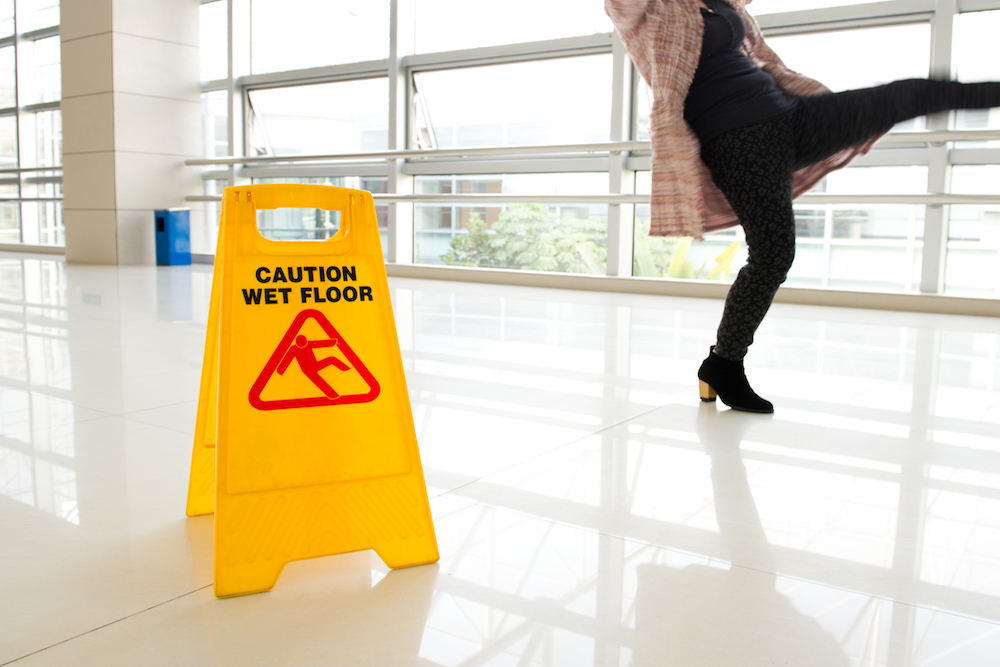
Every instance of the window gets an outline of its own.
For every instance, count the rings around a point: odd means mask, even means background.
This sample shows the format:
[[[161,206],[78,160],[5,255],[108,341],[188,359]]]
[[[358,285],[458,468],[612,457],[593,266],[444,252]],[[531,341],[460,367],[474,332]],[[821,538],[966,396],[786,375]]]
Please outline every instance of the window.
[[[0,108],[6,108],[15,107],[17,103],[16,89],[15,48],[14,46],[0,48]]]
[[[0,0],[0,38],[10,36],[14,34],[14,0]]]
[[[0,168],[16,168],[18,161],[17,116],[13,114],[4,116],[0,116]]]
[[[512,203],[463,204],[457,203],[419,204],[415,207],[415,259],[416,263],[579,273],[602,275],[606,273],[607,237],[607,205],[563,203],[556,204]],[[606,191],[608,186],[607,173],[571,174],[531,174],[430,176],[417,178],[417,192],[423,194],[479,194],[538,195]]]
[[[878,0],[755,0],[749,8],[752,14],[756,15],[836,7],[864,4]]]
[[[300,86],[254,90],[249,93],[252,118],[250,141],[251,154],[263,155],[324,154],[346,152],[384,150],[388,144],[388,83],[386,78],[379,78]]]
[[[614,29],[600,2],[581,3],[577,0],[547,0],[543,2],[528,0],[514,0],[502,3],[461,0],[415,0],[415,47],[417,53],[427,53],[595,34],[610,32]]]
[[[429,135],[428,144],[439,148],[458,147],[604,142],[609,140],[611,56],[601,55],[479,67],[421,72],[414,75],[414,85],[422,114],[417,124]]]
[[[200,7],[200,53],[201,81],[209,81],[227,78],[228,72],[228,3],[224,0],[217,0],[213,2],[204,3]]]
[[[60,24],[60,7],[59,0],[19,0],[17,11],[18,32],[25,33],[56,26]]]
[[[991,55],[991,47],[1000,31],[1000,11],[961,13],[956,19],[954,49],[953,56],[958,79],[964,82],[993,81],[1000,80],[1000,63]],[[955,113],[956,129],[967,130],[1000,129],[1000,109],[981,109],[979,110],[960,110]],[[999,147],[1000,142],[976,142],[977,146]]]
[[[901,79],[928,77],[930,61],[930,26],[926,24],[871,28],[768,38],[767,42],[789,67],[821,82],[835,92],[878,85]],[[831,53],[837,53],[837,58],[829,57]]]
[[[0,175],[0,199],[4,200],[0,209],[0,243],[61,246],[65,244],[62,214],[62,123],[60,107],[61,93],[61,44],[58,30],[59,0],[19,0],[15,3],[0,0],[0,38],[9,35],[0,48],[0,169],[11,170]],[[19,39],[9,39],[16,26]]]
[[[202,136],[203,154],[206,158],[226,156],[230,154],[228,135],[228,91],[221,90],[202,93]]]
[[[950,206],[950,220],[946,260],[945,293],[963,296],[1000,297],[1000,206]],[[1000,194],[1000,165],[977,165],[973,166],[955,166],[952,170],[952,192],[958,194]]]
[[[404,136],[409,149],[445,149],[603,143],[612,137],[613,28],[601,5],[560,0],[531,4],[518,0],[502,5],[454,0],[412,0],[406,3],[309,0],[249,0],[250,27],[233,41],[238,49],[249,40],[250,70],[229,83],[224,35],[229,27],[225,1],[202,3],[203,153],[208,158],[245,150],[249,156],[317,155],[385,150],[391,136]],[[398,237],[382,237],[401,252],[398,261],[550,270],[522,247],[525,238],[498,239],[501,231],[526,225],[576,234],[572,225],[593,227],[595,254],[585,260],[555,261],[553,270],[606,271],[608,205],[545,202],[538,206],[502,200],[505,194],[541,195],[605,194],[610,182],[607,157],[582,151],[569,156],[457,154],[410,158],[395,164],[373,161],[236,166],[230,178],[302,180],[385,188],[393,181],[406,193],[412,176],[416,194],[437,194],[445,198],[414,203],[411,239],[407,204],[401,204]],[[783,13],[781,33],[767,39],[789,66],[839,91],[929,75],[934,31],[949,25],[907,12],[903,4],[854,0],[754,0],[751,12],[760,15]],[[912,292],[921,287],[925,205],[875,202],[827,204],[816,198],[796,204],[798,255],[787,285]],[[649,206],[638,204],[622,223],[634,230],[633,275],[729,281],[747,259],[740,227],[709,235],[704,243],[648,237]],[[915,146],[871,153],[852,168],[829,175],[815,192],[842,195],[919,195],[946,190],[943,183],[928,184],[928,156],[941,147]],[[1000,79],[1000,65],[984,50],[1000,27],[1000,0],[988,0],[981,11],[957,15],[952,42],[955,68],[962,80]],[[949,258],[984,249],[991,258],[991,207],[953,207]],[[988,165],[1000,140],[957,146],[948,156],[952,162]],[[632,137],[648,140],[651,98],[643,82],[634,97]],[[959,129],[1000,129],[1000,110],[975,110],[953,114]],[[982,271],[961,260],[948,262],[947,290],[962,290],[972,284],[960,272]],[[398,21],[400,72],[388,65],[390,19]],[[629,168],[638,170],[638,192],[649,192],[645,158],[642,152],[628,155]],[[409,95],[390,128],[390,89]],[[447,201],[448,194],[498,195],[488,202]],[[896,131],[924,129],[924,118],[897,125]],[[226,178],[223,169],[207,168],[204,179]],[[489,251],[477,257],[475,243],[488,241]],[[287,229],[320,229],[300,220]],[[227,99],[228,84],[236,83],[237,99]],[[937,236],[927,240],[929,253],[937,253]],[[229,136],[242,137],[242,145],[229,146]],[[381,223],[394,204],[379,209]]]
[[[251,52],[252,72],[256,74],[363,61],[388,58],[389,0],[343,0],[336,2],[325,0],[251,0]]]

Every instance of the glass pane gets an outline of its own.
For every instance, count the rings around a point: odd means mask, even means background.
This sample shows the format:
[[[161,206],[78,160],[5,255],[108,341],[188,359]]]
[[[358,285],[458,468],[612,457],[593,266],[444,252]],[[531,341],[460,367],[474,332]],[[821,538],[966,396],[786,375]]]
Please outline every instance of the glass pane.
[[[19,206],[15,203],[0,203],[0,242],[5,243],[21,243],[20,231]]]
[[[61,59],[60,38],[56,36],[51,38],[41,39],[34,42],[35,68],[35,103],[58,101],[61,97]]]
[[[224,0],[219,0],[200,5],[200,53],[201,81],[208,81],[226,78],[228,73],[228,3]]]
[[[251,56],[253,73],[275,72],[328,65],[383,59],[389,56],[389,0],[341,0],[337,2],[326,0],[251,0]]]
[[[51,111],[39,112],[34,115],[36,127],[36,166],[62,166],[62,161],[61,149],[62,145],[61,124],[61,113],[58,109]]]
[[[928,77],[930,61],[930,27],[927,23],[901,26],[882,27],[788,36],[778,36],[767,39],[768,43],[789,68],[816,79],[835,92],[878,85],[901,79]],[[830,53],[838,53],[837,58],[831,58]]]
[[[202,104],[203,156],[207,158],[229,156],[228,135],[228,92],[223,90],[203,93],[201,97]]]
[[[797,230],[796,257],[785,284],[792,286],[817,287],[834,287],[844,289],[911,292],[919,288],[919,269],[923,243],[924,207],[916,205],[843,204],[829,205],[810,205],[803,203],[795,207]]]
[[[600,55],[471,68],[424,72],[414,76],[422,107],[431,120],[429,145],[442,148],[455,147],[606,142],[610,136],[611,55]]]
[[[994,81],[1000,79],[1000,61],[993,57],[992,48],[997,34],[1000,34],[1000,11],[962,13],[956,18],[953,56],[958,79],[965,82]],[[972,130],[983,129],[1000,129],[1000,109],[956,110],[956,129]],[[961,147],[999,147],[1000,142],[962,142]]]
[[[258,229],[263,237],[273,240],[319,241],[327,240],[337,234],[340,227],[340,211],[329,211],[320,209],[281,208],[272,210],[257,210]]]
[[[16,93],[15,50],[13,46],[0,48],[0,108],[7,108],[16,106],[17,102]]]
[[[0,117],[0,168],[12,168],[18,166],[17,139],[17,118],[13,115]]]
[[[504,3],[484,2],[470,2],[466,0],[415,0],[415,47],[417,53],[424,53],[517,43],[567,37],[608,33],[615,30],[600,1],[583,3],[578,0],[547,0],[543,3],[529,0],[513,0]]]
[[[759,15],[775,13],[854,5],[865,4],[879,0],[754,0],[750,8],[752,14]]]
[[[199,215],[195,215],[196,211],[192,206],[191,227],[191,250],[193,254],[215,254],[217,246],[218,229],[221,211],[221,202],[204,202]],[[207,196],[217,195],[221,196],[228,182],[224,180],[212,180],[203,180],[203,194]]]
[[[415,209],[415,263],[578,273],[606,275],[607,221],[607,205],[565,203],[559,204],[416,204]],[[503,175],[451,176],[417,177],[417,192],[421,194],[458,194],[489,193],[519,195],[551,195],[569,192],[608,192],[608,174],[510,174]]]
[[[964,296],[999,297],[1000,291],[1000,206],[976,206],[954,205],[950,207],[949,237],[946,260],[945,293]],[[1000,165],[980,166],[954,166],[952,172],[952,192],[956,194],[1000,194]]]
[[[15,29],[14,22],[14,0],[0,0],[0,38],[9,36],[14,34]]]
[[[18,32],[23,33],[60,25],[60,7],[59,0],[20,0],[18,8]]]
[[[22,243],[37,245],[65,246],[64,230],[61,201],[53,202],[22,202]],[[62,196],[61,187],[49,183],[46,187],[39,187],[36,196],[45,197]]]
[[[387,149],[388,142],[388,80],[379,78],[305,86],[253,90],[250,94],[253,118],[250,136],[252,154],[264,155],[323,154]]]
[[[299,209],[258,210],[258,228],[264,237],[279,240],[324,240],[336,234],[339,229],[339,211],[330,211]],[[275,178],[266,178],[254,179],[254,183],[299,183],[335,186],[369,191],[374,194],[388,192],[388,178],[378,176],[358,177]],[[376,204],[375,208],[384,260],[386,254],[388,227],[388,206]]]

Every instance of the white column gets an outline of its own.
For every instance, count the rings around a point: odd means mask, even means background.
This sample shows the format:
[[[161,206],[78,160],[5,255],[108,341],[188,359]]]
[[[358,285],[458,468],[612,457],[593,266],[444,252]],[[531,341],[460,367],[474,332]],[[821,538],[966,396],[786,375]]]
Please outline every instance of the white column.
[[[200,193],[198,169],[184,166],[185,159],[200,156],[199,0],[63,0],[61,5],[64,204],[67,261],[118,265],[155,262],[154,210],[184,206],[184,196]]]
[[[388,150],[406,149],[408,145],[407,124],[409,101],[409,89],[407,72],[402,58],[413,53],[414,15],[414,0],[392,0],[390,4],[390,26],[389,89]],[[408,201],[388,204],[388,237],[387,260],[392,263],[411,264],[414,258],[414,205]],[[403,171],[405,160],[391,160],[387,162],[388,192],[396,194],[412,194],[414,190],[414,178]]]
[[[947,245],[949,233],[949,206],[926,206],[925,213],[924,242],[922,255],[920,291],[926,293],[937,293],[943,290]],[[930,75],[935,78],[954,78],[952,62],[953,34],[955,18],[957,14],[957,0],[937,0],[935,14],[932,24],[931,67]],[[927,191],[932,194],[947,193],[950,189],[949,149],[945,143],[930,148]],[[928,130],[948,129],[951,112],[944,112],[928,116]]]
[[[247,141],[244,132],[250,128],[245,128],[247,116],[246,96],[239,84],[240,77],[251,74],[251,11],[250,0],[227,0],[228,4],[228,99],[228,111],[229,115],[228,132],[229,156],[246,156]],[[239,166],[229,165],[229,186],[248,185],[251,180],[238,176]]]
[[[633,69],[632,62],[617,33],[613,31],[612,115],[610,141],[631,141],[633,86]],[[634,204],[608,204],[607,255],[606,269],[609,276],[631,276],[633,263],[634,225]],[[609,194],[635,194],[635,172],[627,168],[628,153],[610,154],[609,165]]]

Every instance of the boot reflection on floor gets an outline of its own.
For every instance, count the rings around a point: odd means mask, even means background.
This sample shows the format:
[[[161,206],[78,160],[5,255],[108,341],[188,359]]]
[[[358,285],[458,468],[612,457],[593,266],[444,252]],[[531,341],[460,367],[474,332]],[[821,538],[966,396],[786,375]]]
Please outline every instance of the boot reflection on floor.
[[[692,564],[680,570],[650,563],[638,566],[635,661],[637,667],[680,665],[687,667],[726,665],[739,654],[741,667],[757,665],[790,665],[816,667],[836,667],[849,665],[849,659],[833,637],[816,620],[797,611],[788,598],[774,590],[777,578],[774,560],[750,488],[739,447],[747,430],[768,417],[731,411],[716,412],[712,405],[701,405],[697,429],[698,436],[711,462],[711,477],[720,536],[730,552],[730,560],[741,562],[728,568]]]

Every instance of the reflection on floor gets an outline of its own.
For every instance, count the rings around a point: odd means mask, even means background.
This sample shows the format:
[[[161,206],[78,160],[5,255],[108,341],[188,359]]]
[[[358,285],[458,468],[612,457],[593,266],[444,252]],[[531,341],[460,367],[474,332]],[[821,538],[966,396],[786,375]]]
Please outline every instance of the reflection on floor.
[[[212,517],[184,518],[183,511],[211,277],[210,267],[67,267],[61,260],[8,254],[0,258],[0,665],[437,665],[684,666],[775,665],[996,666],[1000,658],[1000,320],[789,306],[775,306],[748,357],[750,381],[777,406],[773,417],[738,413],[698,401],[694,373],[713,338],[720,302],[402,280],[391,281],[403,357],[442,555],[439,565],[390,572],[369,552],[291,564],[271,593],[220,601],[212,596]]]

